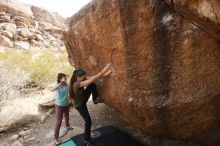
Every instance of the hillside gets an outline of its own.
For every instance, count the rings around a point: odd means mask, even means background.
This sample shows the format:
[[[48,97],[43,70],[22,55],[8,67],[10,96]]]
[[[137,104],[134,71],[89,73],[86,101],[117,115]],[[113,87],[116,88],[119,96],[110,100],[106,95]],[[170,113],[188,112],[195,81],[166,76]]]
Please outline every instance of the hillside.
[[[63,39],[62,35],[62,31],[67,29],[67,25],[65,20],[60,16],[56,13],[51,12],[47,10],[34,6],[29,5],[20,3],[14,0],[1,0],[0,3],[0,42],[1,50],[3,50],[11,48],[15,48],[29,50],[27,49],[39,50],[49,48],[56,50],[64,49]]]

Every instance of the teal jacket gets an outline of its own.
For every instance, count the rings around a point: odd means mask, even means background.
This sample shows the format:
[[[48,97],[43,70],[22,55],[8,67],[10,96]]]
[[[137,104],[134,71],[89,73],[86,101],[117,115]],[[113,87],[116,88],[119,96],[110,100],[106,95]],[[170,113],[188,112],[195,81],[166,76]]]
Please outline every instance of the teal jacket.
[[[68,85],[66,84],[63,86],[59,86],[56,90],[55,104],[59,106],[64,107],[69,105],[68,96]]]

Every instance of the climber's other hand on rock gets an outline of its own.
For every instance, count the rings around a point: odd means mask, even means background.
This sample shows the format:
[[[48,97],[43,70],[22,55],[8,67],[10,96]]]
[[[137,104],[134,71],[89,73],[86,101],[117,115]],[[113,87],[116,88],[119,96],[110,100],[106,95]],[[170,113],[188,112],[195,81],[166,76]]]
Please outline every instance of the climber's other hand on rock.
[[[109,63],[105,66],[109,66],[110,68],[111,64]]]

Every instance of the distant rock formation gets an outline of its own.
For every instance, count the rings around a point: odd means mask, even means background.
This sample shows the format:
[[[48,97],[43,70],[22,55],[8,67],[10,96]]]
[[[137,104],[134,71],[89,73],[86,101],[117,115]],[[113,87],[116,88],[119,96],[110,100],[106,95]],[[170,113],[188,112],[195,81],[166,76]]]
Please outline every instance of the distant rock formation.
[[[71,18],[70,23],[69,31],[64,34],[65,43],[70,57],[70,63],[85,68],[90,76],[98,72],[107,63],[111,63],[117,75],[108,79],[102,86],[101,92],[106,104],[118,109],[130,124],[141,129],[147,133],[171,138],[197,142],[212,145],[220,144],[220,45],[220,4],[218,0],[197,0],[193,1],[171,0],[107,0],[94,0]]]
[[[0,50],[3,50],[11,48],[26,49],[41,49],[52,48],[56,50],[64,49],[63,39],[62,32],[67,29],[66,20],[57,14],[41,8],[21,3],[15,0],[1,0],[0,3]]]

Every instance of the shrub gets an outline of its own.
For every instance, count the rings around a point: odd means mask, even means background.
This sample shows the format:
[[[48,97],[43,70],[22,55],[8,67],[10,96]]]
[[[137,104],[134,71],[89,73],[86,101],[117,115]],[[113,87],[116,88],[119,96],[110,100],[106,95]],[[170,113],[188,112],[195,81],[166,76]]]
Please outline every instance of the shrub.
[[[34,84],[38,86],[43,87],[49,82],[56,80],[56,77],[59,72],[67,73],[65,74],[69,75],[72,73],[73,67],[69,65],[67,55],[68,54],[64,51],[58,52],[54,52],[49,50],[41,51],[37,53],[34,53],[30,51],[14,51],[16,50],[12,51],[0,52],[0,67],[9,71],[10,72],[23,76],[27,76],[27,85],[32,85]]]

